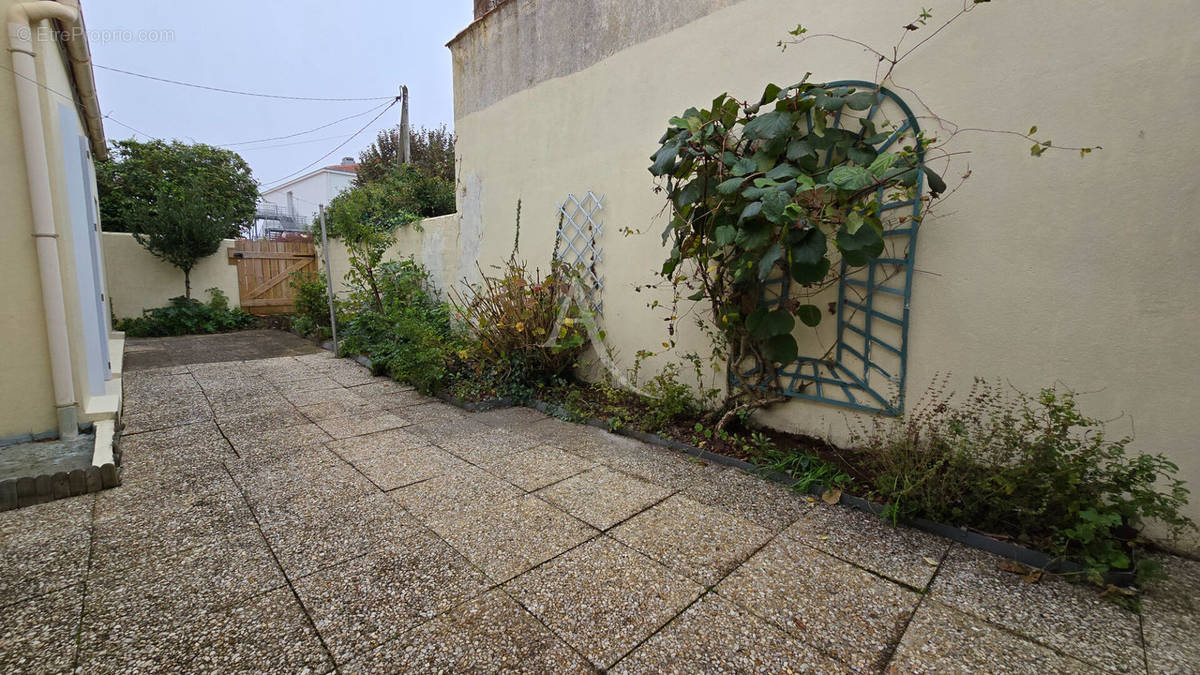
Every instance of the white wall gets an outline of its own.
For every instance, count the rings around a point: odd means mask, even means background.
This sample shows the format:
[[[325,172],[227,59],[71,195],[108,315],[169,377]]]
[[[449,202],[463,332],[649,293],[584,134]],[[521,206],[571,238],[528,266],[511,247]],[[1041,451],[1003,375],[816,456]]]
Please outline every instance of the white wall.
[[[921,230],[912,304],[907,398],[916,401],[937,373],[952,373],[953,387],[965,389],[974,375],[1000,378],[1028,392],[1058,382],[1085,393],[1084,411],[1107,420],[1113,436],[1137,431],[1133,450],[1171,456],[1196,494],[1188,513],[1200,519],[1200,364],[1194,354],[1200,319],[1194,294],[1200,283],[1200,240],[1189,210],[1200,196],[1200,177],[1193,169],[1200,144],[1191,122],[1200,103],[1196,77],[1200,32],[1192,2],[1089,2],[989,3],[948,28],[905,63],[895,76],[947,119],[969,127],[1024,130],[1035,124],[1058,144],[1102,145],[1084,161],[1075,153],[1055,151],[1033,160],[1024,141],[997,134],[963,134],[950,149],[972,153],[956,164],[953,180],[970,166],[973,178]],[[669,118],[724,91],[742,99],[757,98],[767,82],[789,85],[811,70],[814,81],[873,78],[876,62],[852,43],[818,39],[783,52],[775,45],[796,24],[885,46],[895,42],[897,28],[911,21],[912,5],[885,0],[827,3],[787,0],[745,0],[565,74],[530,85],[521,66],[554,61],[539,45],[558,31],[578,31],[569,12],[553,0],[525,0],[504,5],[454,43],[457,110],[471,111],[456,118],[463,239],[478,230],[482,265],[500,261],[511,247],[515,204],[522,198],[522,250],[532,264],[550,258],[556,205],[569,191],[605,193],[605,321],[609,339],[627,366],[639,348],[653,349],[666,338],[662,312],[646,308],[651,300],[669,301],[669,294],[633,290],[654,280],[666,254],[658,239],[668,215],[646,167]],[[779,428],[847,441],[849,411],[820,403],[797,401],[773,408],[763,419]],[[494,76],[516,79],[515,91],[476,111],[466,102],[486,60],[495,60]],[[538,39],[514,45],[513,21],[535,24]],[[708,353],[704,341],[683,322],[682,348]],[[607,13],[640,12],[637,0],[609,2]],[[935,17],[948,18],[962,3],[935,2]],[[518,63],[500,59],[517,48],[526,52]],[[616,232],[626,226],[646,233],[627,238]]]
[[[296,215],[310,221],[314,220],[319,204],[328,204],[338,194],[351,185],[355,177],[352,173],[322,169],[292,183],[261,193],[261,200],[278,205],[282,209],[287,209],[287,194],[290,190],[293,194]]]

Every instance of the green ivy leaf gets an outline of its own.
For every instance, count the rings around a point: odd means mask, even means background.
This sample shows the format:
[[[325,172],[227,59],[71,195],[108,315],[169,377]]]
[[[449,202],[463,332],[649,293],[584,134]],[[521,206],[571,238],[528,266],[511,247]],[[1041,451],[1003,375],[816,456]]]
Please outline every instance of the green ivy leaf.
[[[788,364],[794,362],[798,356],[798,346],[795,339],[789,334],[777,335],[766,340],[763,346],[765,356],[774,362],[782,364]]]
[[[872,172],[865,168],[858,166],[840,165],[832,170],[829,175],[830,182],[841,189],[851,191],[861,190],[874,184],[876,179]]]
[[[776,110],[771,112],[759,115],[747,123],[743,131],[743,138],[749,140],[761,139],[772,140],[780,137],[788,133],[794,125],[793,115],[789,112]]]
[[[794,161],[803,157],[811,156],[815,154],[814,150],[804,139],[798,139],[790,142],[787,148],[786,156],[788,160]]]
[[[815,327],[819,325],[822,319],[822,315],[821,311],[817,306],[810,304],[799,306],[795,315],[807,326],[811,327]]]
[[[766,87],[760,101],[760,105],[776,100],[779,94],[782,90],[780,86],[770,83]]]

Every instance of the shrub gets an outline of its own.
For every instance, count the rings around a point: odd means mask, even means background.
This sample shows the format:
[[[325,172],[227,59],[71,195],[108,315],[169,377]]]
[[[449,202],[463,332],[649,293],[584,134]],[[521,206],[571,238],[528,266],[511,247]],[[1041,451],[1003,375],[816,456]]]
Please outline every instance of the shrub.
[[[1196,525],[1180,513],[1189,493],[1175,476],[1178,467],[1161,455],[1126,456],[1131,438],[1107,439],[1101,421],[1080,414],[1075,393],[1046,388],[1035,397],[1019,393],[1006,397],[998,385],[977,379],[964,403],[956,405],[942,387],[932,388],[906,419],[875,423],[856,434],[863,461],[874,477],[874,488],[893,518],[918,516],[1005,535],[1083,564],[1094,579],[1109,571],[1140,572],[1134,553],[1139,533],[1147,521],[1157,520],[1177,534]]]
[[[444,382],[456,353],[461,347],[460,340],[451,326],[449,309],[432,294],[428,270],[411,260],[383,263],[371,273],[377,288],[369,288],[361,283],[355,286],[345,307],[347,311],[343,322],[339,326],[340,348],[343,354],[367,354],[372,360],[377,372],[411,384],[424,393],[435,391]]]
[[[453,307],[471,338],[471,354],[481,370],[489,370],[511,381],[531,384],[550,383],[560,378],[575,364],[585,348],[585,328],[578,322],[579,312],[569,301],[570,282],[562,265],[552,264],[551,273],[542,278],[540,271],[529,272],[526,265],[512,258],[507,262],[502,276],[495,277],[484,275],[480,284],[452,296]],[[559,317],[564,306],[571,308],[567,316]]]
[[[208,304],[182,296],[171,298],[169,306],[144,311],[141,317],[122,319],[117,322],[116,329],[123,331],[130,337],[157,337],[224,332],[246,328],[254,323],[253,317],[238,308],[230,309],[226,295],[218,288],[209,288],[211,298]]]
[[[295,292],[294,315],[291,328],[302,335],[314,335],[323,336],[331,326],[326,281],[324,277],[318,274],[296,272],[291,275],[289,284]]]

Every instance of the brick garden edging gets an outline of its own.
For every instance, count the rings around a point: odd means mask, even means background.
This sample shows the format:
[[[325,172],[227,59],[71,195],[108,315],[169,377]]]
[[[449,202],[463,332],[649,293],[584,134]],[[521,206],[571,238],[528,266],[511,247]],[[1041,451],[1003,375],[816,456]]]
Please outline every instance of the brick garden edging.
[[[86,469],[76,469],[71,471],[0,481],[0,512],[70,497],[96,492],[121,485],[117,466],[113,463],[108,463],[101,466],[90,466]]]

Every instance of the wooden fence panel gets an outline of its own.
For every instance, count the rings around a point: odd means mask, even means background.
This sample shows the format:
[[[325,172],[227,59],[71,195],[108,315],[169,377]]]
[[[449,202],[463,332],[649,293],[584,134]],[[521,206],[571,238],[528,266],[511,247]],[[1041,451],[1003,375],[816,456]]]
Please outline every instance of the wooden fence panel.
[[[241,308],[255,314],[279,314],[293,312],[294,291],[288,282],[294,272],[317,274],[317,264],[315,246],[311,241],[238,240],[228,254],[230,264],[236,264]]]

